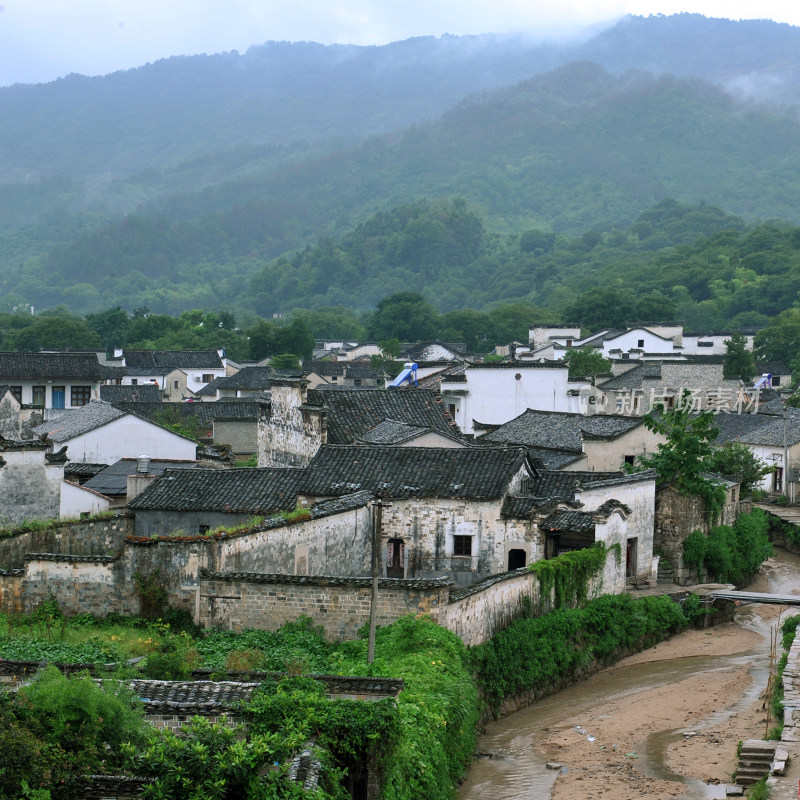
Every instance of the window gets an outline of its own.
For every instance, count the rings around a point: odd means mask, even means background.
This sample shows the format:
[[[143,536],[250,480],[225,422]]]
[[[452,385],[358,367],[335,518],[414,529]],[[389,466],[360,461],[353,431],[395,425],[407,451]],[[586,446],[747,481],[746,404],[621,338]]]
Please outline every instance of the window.
[[[10,386],[10,391],[21,404],[22,401],[22,386]]]
[[[179,382],[178,380],[174,380],[173,383],[173,387],[174,389],[178,389],[179,387]]]
[[[625,455],[624,458],[624,463],[630,465],[634,465],[635,463],[635,455]]]
[[[447,405],[447,409],[450,415],[453,419],[455,419],[456,413],[456,405],[453,403],[448,403]]]
[[[134,378],[132,378],[131,381],[131,385],[137,385],[138,383],[138,379]]]
[[[210,528],[211,527],[207,524],[199,524],[198,530],[200,535],[203,535],[209,532]]]
[[[360,379],[354,379],[354,385],[357,386],[361,386],[362,384],[362,380]]]
[[[644,339],[639,339],[638,338],[637,343],[638,348],[643,348],[644,346]]]
[[[52,408],[57,409],[65,409],[65,386],[54,386],[52,388]]]
[[[203,374],[202,377],[202,382],[209,383],[213,381],[215,377],[213,374]]]
[[[74,407],[83,406],[89,403],[91,396],[91,386],[71,386],[71,405]]]
[[[38,407],[45,407],[46,391],[46,386],[33,386],[32,391],[32,405]]]
[[[468,557],[472,556],[472,536],[466,535],[455,535],[453,538],[453,555],[456,557]]]
[[[771,381],[771,383],[773,387],[781,385],[780,384],[780,376],[772,376]]]

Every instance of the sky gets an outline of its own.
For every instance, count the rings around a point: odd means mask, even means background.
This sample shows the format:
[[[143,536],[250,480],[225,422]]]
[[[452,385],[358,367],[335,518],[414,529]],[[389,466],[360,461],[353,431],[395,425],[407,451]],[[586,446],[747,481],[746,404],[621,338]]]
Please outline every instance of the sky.
[[[234,50],[244,53],[249,47],[272,40],[371,45],[425,35],[521,32],[552,36],[573,35],[578,27],[607,23],[627,14],[642,15],[688,12],[734,19],[768,19],[800,26],[800,4],[795,0],[573,0],[0,0],[0,85],[48,82],[71,73],[100,75],[145,64],[174,55],[210,54]]]

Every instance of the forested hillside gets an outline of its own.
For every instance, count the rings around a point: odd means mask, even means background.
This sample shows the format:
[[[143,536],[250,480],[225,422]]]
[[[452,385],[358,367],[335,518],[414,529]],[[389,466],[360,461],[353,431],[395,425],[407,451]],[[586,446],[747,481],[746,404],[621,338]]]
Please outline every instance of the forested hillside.
[[[0,310],[63,304],[83,314],[118,305],[176,314],[190,307],[265,314],[334,305],[366,310],[391,291],[422,291],[441,312],[522,299],[556,311],[586,287],[636,278],[689,314],[716,280],[733,280],[713,262],[691,279],[664,269],[665,259],[685,257],[676,248],[729,228],[742,237],[761,220],[782,219],[787,231],[800,221],[800,121],[792,108],[800,29],[763,22],[730,22],[683,14],[673,17],[629,18],[581,42],[549,46],[520,37],[425,37],[374,48],[269,43],[245,53],[170,59],[102,78],[72,76],[48,85],[0,88],[0,249]],[[715,297],[714,320],[724,324],[744,313],[773,314],[780,301],[749,307]],[[665,197],[676,201],[683,230],[660,223]]]

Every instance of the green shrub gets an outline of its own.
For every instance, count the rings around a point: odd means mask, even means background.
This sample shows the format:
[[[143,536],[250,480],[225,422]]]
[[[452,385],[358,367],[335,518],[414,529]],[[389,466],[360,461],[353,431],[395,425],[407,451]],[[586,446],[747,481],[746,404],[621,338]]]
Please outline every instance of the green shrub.
[[[536,693],[543,693],[565,680],[575,678],[587,664],[594,660],[604,663],[613,660],[620,651],[638,650],[651,645],[686,626],[687,621],[679,605],[664,596],[634,599],[628,595],[604,595],[578,609],[559,609],[541,617],[518,619],[486,643],[470,650],[473,668],[484,696],[493,708],[497,709],[505,698],[533,689]]]
[[[695,569],[699,572],[702,571],[708,549],[707,544],[707,538],[701,531],[697,530],[688,535],[683,543],[683,560],[685,565]]]

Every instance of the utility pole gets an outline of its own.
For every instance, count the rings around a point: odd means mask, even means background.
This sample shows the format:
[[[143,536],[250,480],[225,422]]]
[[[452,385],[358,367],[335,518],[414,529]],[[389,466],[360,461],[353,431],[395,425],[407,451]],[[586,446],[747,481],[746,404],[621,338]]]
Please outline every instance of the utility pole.
[[[377,618],[378,587],[379,579],[379,555],[381,536],[383,502],[381,498],[377,498],[373,504],[372,559],[372,585],[367,663],[371,665],[374,661]]]

